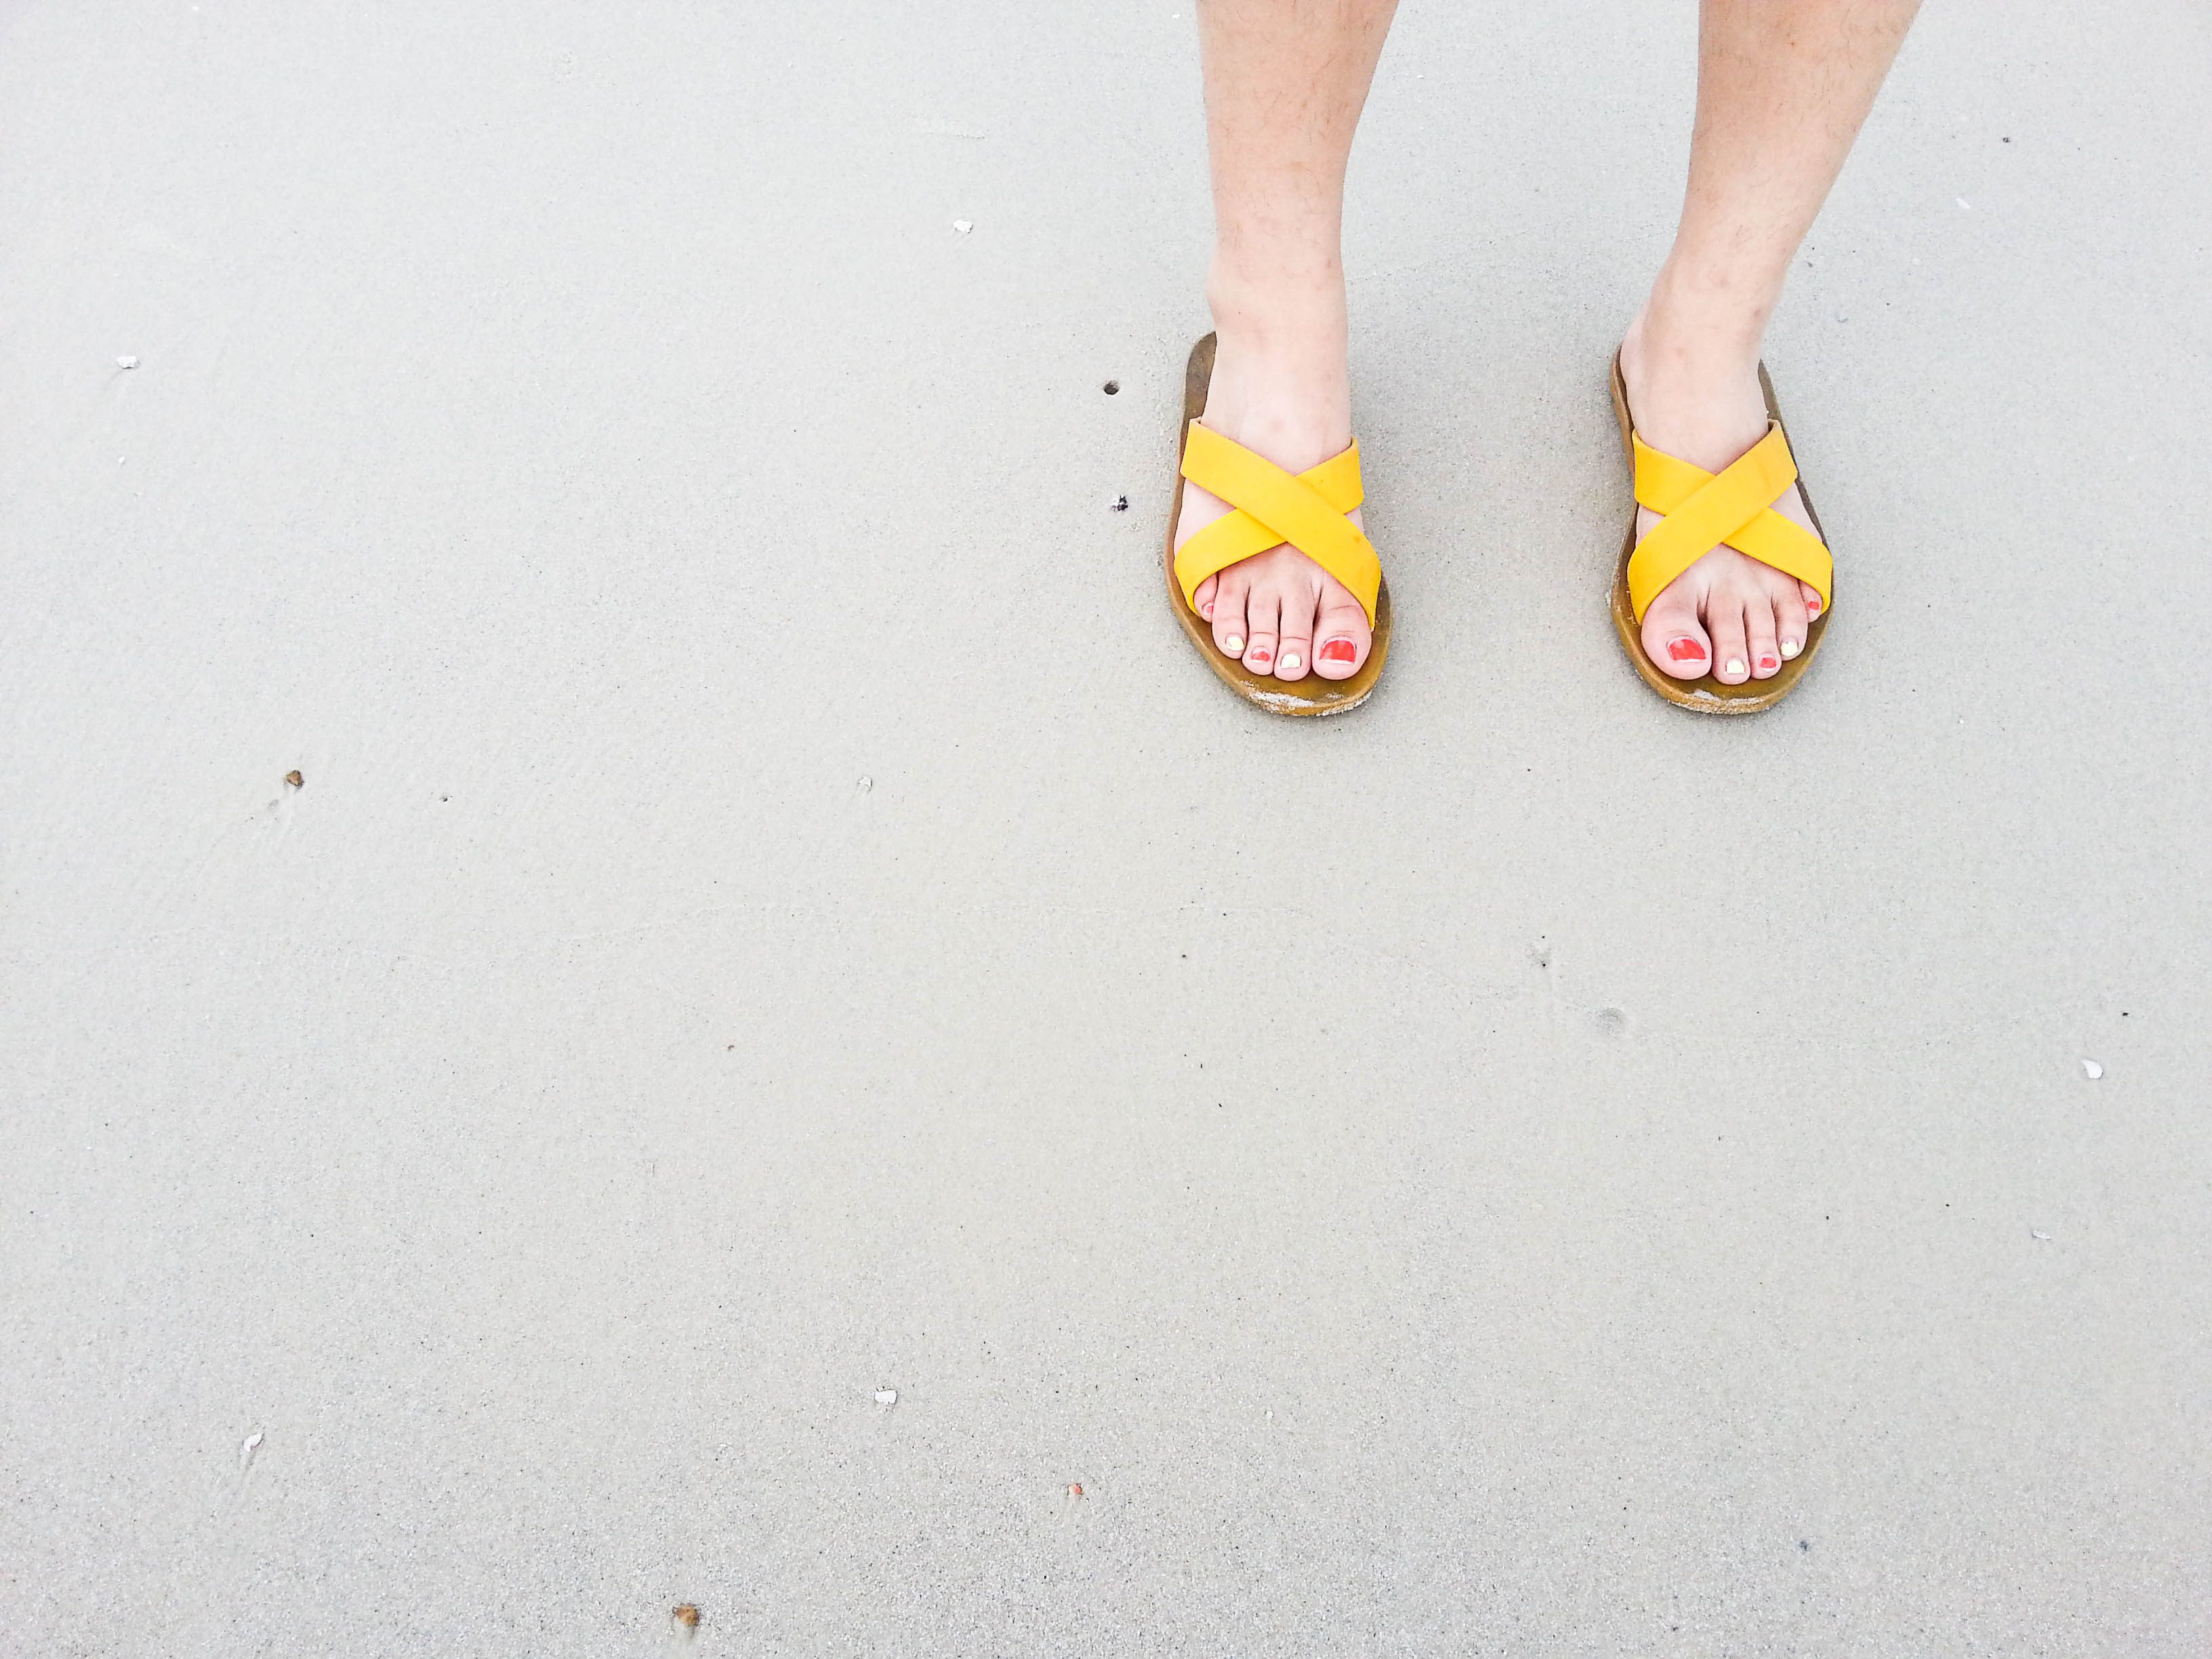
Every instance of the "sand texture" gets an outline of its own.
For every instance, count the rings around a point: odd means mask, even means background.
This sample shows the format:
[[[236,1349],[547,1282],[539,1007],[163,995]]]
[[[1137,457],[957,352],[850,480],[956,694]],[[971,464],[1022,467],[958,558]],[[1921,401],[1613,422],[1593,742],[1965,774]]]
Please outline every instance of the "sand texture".
[[[1796,275],[1767,356],[1839,560],[1838,609],[1814,674],[1773,714],[1722,723],[1662,705],[1622,659],[1605,604],[1627,500],[1606,374],[1679,202],[1694,58],[1689,0],[1407,8],[1354,161],[1349,236],[1358,435],[1399,625],[1378,695],[1341,720],[1271,720],[1213,683],[1160,592],[1173,427],[1210,228],[1188,0],[1124,4],[18,0],[0,25],[0,1653],[58,1659],[276,1656],[2006,1656],[2197,1659],[2212,1650],[2212,22],[2193,0],[1932,5]]]

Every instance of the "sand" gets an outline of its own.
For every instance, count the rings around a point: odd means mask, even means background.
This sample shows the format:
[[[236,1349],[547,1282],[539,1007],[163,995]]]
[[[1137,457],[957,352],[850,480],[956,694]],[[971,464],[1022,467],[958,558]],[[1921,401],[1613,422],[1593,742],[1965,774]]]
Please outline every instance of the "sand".
[[[1688,3],[1409,8],[1355,158],[1350,235],[1359,434],[1401,626],[1381,693],[1340,721],[1274,722],[1229,698],[1192,656],[1159,591],[1174,416],[1209,228],[1188,6],[45,3],[0,16],[0,1651],[27,1655],[2203,1655],[2212,1644],[2203,1527],[2212,1510],[2212,714],[2203,434],[2212,427],[2212,29],[2187,0],[2094,16],[2057,0],[1932,6],[1796,274],[1768,356],[1842,564],[1833,632],[1802,691],[1755,721],[1698,720],[1637,684],[1604,611],[1626,501],[1605,368],[1678,201],[1693,58]]]

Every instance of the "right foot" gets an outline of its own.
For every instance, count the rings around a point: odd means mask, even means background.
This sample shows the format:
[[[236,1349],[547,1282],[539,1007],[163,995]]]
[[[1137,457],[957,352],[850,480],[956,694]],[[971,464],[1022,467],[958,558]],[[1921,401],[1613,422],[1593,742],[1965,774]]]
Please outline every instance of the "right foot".
[[[1296,476],[1343,452],[1352,442],[1343,302],[1340,290],[1334,302],[1261,308],[1215,304],[1218,345],[1202,424]],[[1372,635],[1359,600],[1308,556],[1285,543],[1231,566],[1200,582],[1193,599],[1198,615],[1211,624],[1215,647],[1255,672],[1296,682],[1311,672],[1331,681],[1351,678],[1366,661]],[[1178,550],[1199,530],[1233,510],[1226,502],[1185,481],[1176,545]],[[1357,509],[1346,516],[1357,526],[1362,517]]]

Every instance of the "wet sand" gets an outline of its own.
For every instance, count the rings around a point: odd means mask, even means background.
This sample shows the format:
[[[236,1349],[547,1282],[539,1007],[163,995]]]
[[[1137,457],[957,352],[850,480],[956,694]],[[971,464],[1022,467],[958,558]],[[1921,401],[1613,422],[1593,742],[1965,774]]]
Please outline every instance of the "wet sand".
[[[1399,624],[1382,690],[1340,721],[1273,721],[1232,701],[1193,658],[1160,590],[1174,418],[1209,228],[1189,7],[125,4],[83,0],[0,17],[0,1651],[46,1656],[458,1655],[2203,1655],[2212,1644],[2203,1532],[2212,1507],[2212,878],[2203,434],[2212,425],[2210,34],[2183,0],[2118,21],[2047,0],[1931,8],[1800,267],[1768,356],[1840,562],[1833,630],[1806,686],[1771,715],[1723,724],[1662,705],[1622,660],[1604,601],[1627,501],[1605,372],[1678,203],[1692,64],[1688,3],[1407,9],[1355,157],[1350,235],[1359,434]]]

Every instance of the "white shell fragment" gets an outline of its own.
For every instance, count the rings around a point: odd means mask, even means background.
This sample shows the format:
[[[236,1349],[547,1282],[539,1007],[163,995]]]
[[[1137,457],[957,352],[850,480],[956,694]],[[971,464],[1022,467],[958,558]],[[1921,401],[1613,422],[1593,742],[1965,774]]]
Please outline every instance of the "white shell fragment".
[[[885,1388],[876,1390],[874,1395],[875,1401],[878,1406],[888,1407],[895,1405],[898,1397],[896,1389]]]
[[[956,232],[963,235],[970,233],[974,228],[972,222],[963,219],[954,221],[952,227]]]
[[[2091,1080],[2100,1079],[2103,1076],[2104,1069],[2100,1063],[2094,1060],[2085,1059],[2081,1062],[2086,1078]]]
[[[2032,1230],[2032,1237],[2035,1239],[2039,1241],[2049,1242],[2052,1237],[2049,1232],[2039,1230]]]
[[[115,361],[119,368],[126,370],[136,369],[139,365],[140,359],[135,355],[118,356]]]

